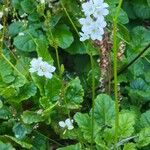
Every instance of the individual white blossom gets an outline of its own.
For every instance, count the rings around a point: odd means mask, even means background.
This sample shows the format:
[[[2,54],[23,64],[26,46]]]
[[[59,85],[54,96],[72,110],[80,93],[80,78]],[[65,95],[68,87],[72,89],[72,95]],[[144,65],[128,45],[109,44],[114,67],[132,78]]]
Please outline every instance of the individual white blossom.
[[[49,79],[51,79],[53,75],[52,73],[57,69],[53,66],[44,61],[43,61],[41,57],[40,57],[36,59],[34,58],[30,63],[30,67],[32,68],[29,69],[30,73],[37,73],[38,76],[44,76]]]
[[[107,24],[104,17],[109,13],[108,9],[108,5],[106,2],[105,4],[103,0],[90,0],[82,4],[82,10],[85,16],[85,18],[83,18],[79,19],[79,22],[82,26],[81,30],[83,31],[81,32],[80,33],[80,40],[83,41],[88,40],[86,39],[98,40],[102,40],[102,37],[104,33],[104,28],[105,28]]]
[[[41,5],[42,4],[45,4],[45,0],[40,0]]]
[[[23,32],[19,32],[18,36],[19,35],[20,36],[24,36],[25,34]]]
[[[0,20],[3,16],[3,12],[0,12]]]
[[[24,13],[19,17],[24,18],[28,16],[28,14]]]
[[[3,29],[3,25],[0,24],[0,30]]]
[[[59,126],[63,128],[67,128],[68,130],[72,130],[74,128],[73,123],[73,119],[68,118],[64,121],[60,121],[59,124]]]

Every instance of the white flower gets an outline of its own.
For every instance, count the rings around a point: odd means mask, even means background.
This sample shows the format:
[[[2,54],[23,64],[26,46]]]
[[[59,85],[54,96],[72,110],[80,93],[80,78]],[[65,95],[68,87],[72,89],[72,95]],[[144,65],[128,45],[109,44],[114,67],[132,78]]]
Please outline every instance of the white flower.
[[[42,4],[45,4],[45,0],[40,0],[41,5]]]
[[[97,40],[102,40],[102,37],[104,33],[104,28],[105,28],[107,24],[104,17],[107,15],[108,15],[109,12],[107,8],[108,8],[108,4],[106,2],[105,4],[103,0],[89,0],[89,1],[82,4],[82,11],[84,12],[85,18],[83,18],[79,19],[79,22],[82,26],[81,30],[83,31],[81,32],[80,33],[80,41],[84,41],[88,39]]]
[[[3,25],[0,24],[0,30],[3,29]]]
[[[60,121],[59,124],[59,126],[63,128],[67,128],[68,130],[72,130],[74,128],[73,123],[73,119],[68,118],[64,121]]]
[[[4,17],[3,16],[3,12],[0,12],[0,18]]]
[[[85,16],[89,16],[94,13],[94,7],[92,1],[90,0],[90,1],[82,4],[82,8],[83,10],[82,11],[84,12]]]
[[[26,13],[24,13],[19,17],[24,18],[28,16]]]
[[[89,35],[81,32],[79,32],[80,36],[81,34],[80,41],[84,41],[88,39],[89,39]]]
[[[25,34],[23,32],[19,32],[18,36],[19,35],[20,36],[24,36]]]
[[[38,76],[44,76],[49,79],[51,79],[53,75],[52,74],[55,70],[56,68],[53,66],[44,61],[43,61],[41,57],[40,57],[37,59],[34,58],[30,63],[31,68],[29,70],[30,73],[37,73]]]

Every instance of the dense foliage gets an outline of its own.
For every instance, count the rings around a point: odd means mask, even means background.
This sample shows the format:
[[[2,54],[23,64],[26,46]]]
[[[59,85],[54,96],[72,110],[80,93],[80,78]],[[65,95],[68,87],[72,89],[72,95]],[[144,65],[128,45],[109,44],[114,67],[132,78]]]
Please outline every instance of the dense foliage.
[[[150,0],[124,0],[120,10],[118,8],[119,0],[104,0],[108,4],[109,14],[105,17],[107,24],[102,42],[89,40],[81,43],[79,33],[81,30],[81,25],[78,20],[84,16],[82,11],[81,4],[86,1],[74,0],[38,0],[0,0],[0,21],[1,25],[0,36],[0,150],[26,149],[37,150],[57,149],[58,150],[111,150],[115,149],[122,150],[150,150],[150,55],[149,51],[150,43]],[[36,70],[31,70],[31,61],[36,58],[41,57],[45,65],[51,68],[49,74],[42,74]],[[115,54],[113,50],[116,38],[117,55],[118,61],[117,70],[118,74],[117,89],[118,91],[116,100],[114,84],[114,60]],[[114,37],[115,25],[117,20],[117,33]],[[115,20],[115,16],[117,9],[119,14]]]

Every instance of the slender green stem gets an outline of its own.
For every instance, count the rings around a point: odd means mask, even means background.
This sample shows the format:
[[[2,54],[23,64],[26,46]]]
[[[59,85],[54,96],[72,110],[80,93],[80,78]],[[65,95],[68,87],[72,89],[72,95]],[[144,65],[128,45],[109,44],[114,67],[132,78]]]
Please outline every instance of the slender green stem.
[[[90,58],[92,71],[92,129],[91,142],[91,150],[93,149],[94,139],[94,109],[95,107],[94,108],[95,103],[94,99],[95,101],[95,83],[94,70],[94,61],[92,55],[93,54],[90,54]]]
[[[117,8],[116,14],[114,18],[113,25],[113,46],[114,56],[113,60],[114,66],[114,87],[115,103],[115,112],[116,116],[115,121],[115,145],[116,145],[118,141],[118,137],[119,121],[119,107],[118,92],[118,84],[117,69],[118,65],[117,60],[117,21],[120,9],[121,9],[122,1],[124,0],[119,0],[119,4]],[[117,147],[116,148],[117,150]]]
[[[66,14],[66,15],[68,18],[74,29],[79,36],[78,28],[77,30],[77,28],[70,16],[62,1],[61,2],[62,8],[63,8]]]
[[[59,55],[58,51],[58,47],[56,45],[55,47],[55,51],[56,55],[57,63],[58,68],[60,77],[62,76],[61,68]]]

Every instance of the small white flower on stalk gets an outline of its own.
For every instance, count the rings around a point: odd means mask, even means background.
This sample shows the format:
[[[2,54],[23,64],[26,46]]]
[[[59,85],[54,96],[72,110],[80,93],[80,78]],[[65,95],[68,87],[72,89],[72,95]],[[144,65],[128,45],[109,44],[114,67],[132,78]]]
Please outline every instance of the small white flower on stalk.
[[[63,128],[67,128],[68,130],[72,130],[74,128],[73,123],[73,119],[68,118],[64,121],[60,121],[59,124],[59,126]]]
[[[79,19],[79,22],[82,26],[81,30],[83,31],[81,33],[80,31],[81,38],[80,36],[80,41],[84,41],[88,39],[97,40],[102,40],[102,37],[104,33],[104,28],[105,28],[107,24],[104,17],[107,15],[108,15],[109,12],[107,8],[108,8],[108,4],[106,2],[105,4],[103,0],[90,0],[82,4],[82,10],[85,16],[85,18],[83,18]]]
[[[53,66],[44,61],[43,61],[41,57],[40,57],[36,59],[34,58],[30,63],[31,68],[29,69],[30,73],[37,73],[38,76],[44,76],[49,79],[51,79],[53,75],[52,73],[57,69]]]
[[[0,20],[3,16],[3,12],[0,12]]]
[[[3,25],[0,24],[0,30],[3,29]]]

